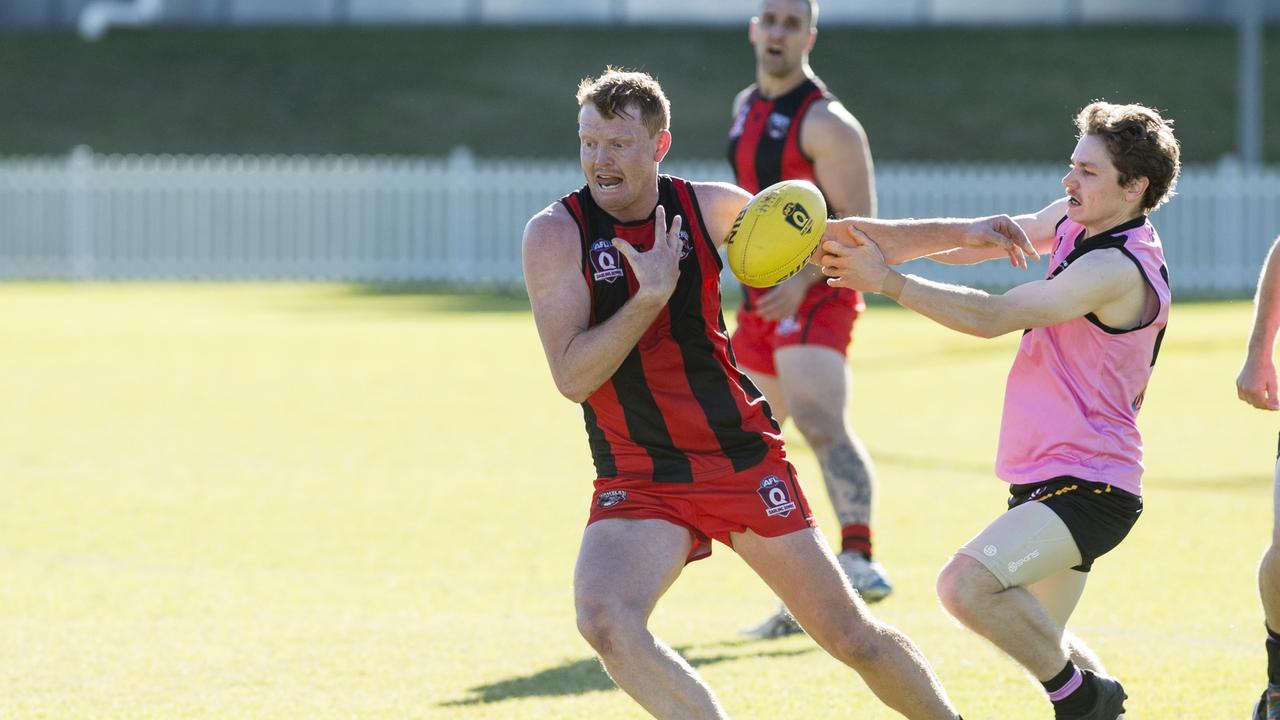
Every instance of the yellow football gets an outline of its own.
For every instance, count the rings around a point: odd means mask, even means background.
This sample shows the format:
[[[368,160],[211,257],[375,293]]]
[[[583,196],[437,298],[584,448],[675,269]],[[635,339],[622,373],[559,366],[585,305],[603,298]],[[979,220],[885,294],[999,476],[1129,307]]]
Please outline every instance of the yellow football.
[[[825,229],[827,210],[823,195],[814,184],[801,180],[787,180],[766,188],[754,196],[738,216],[725,242],[728,264],[735,276],[745,285],[761,288],[777,285],[799,272],[817,247]]]

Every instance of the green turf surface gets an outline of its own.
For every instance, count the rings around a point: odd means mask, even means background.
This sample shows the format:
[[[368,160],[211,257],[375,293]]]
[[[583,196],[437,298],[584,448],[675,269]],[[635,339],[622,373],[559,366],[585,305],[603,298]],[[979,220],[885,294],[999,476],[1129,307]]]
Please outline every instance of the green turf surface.
[[[674,158],[721,158],[733,95],[752,80],[754,63],[744,28],[451,27],[119,32],[94,45],[66,35],[0,34],[0,154],[61,153],[83,142],[102,152],[442,154],[466,144],[482,155],[573,158],[575,148],[573,91],[578,80],[610,63],[645,69],[661,77],[673,101]],[[878,160],[967,161],[1058,161],[1070,151],[1071,115],[1093,98],[1146,102],[1175,117],[1187,162],[1215,161],[1236,146],[1236,55],[1234,31],[1227,27],[1158,25],[1051,28],[822,29],[814,55],[815,68],[865,124]],[[1268,119],[1280,112],[1280,73],[1265,72]],[[1268,159],[1280,159],[1280,132],[1265,137]],[[1272,30],[1267,50],[1275,68],[1280,36]]]
[[[570,577],[590,493],[591,472],[579,409],[555,394],[525,302],[332,285],[0,285],[4,412],[0,423],[0,718],[438,718],[446,720],[643,717],[601,671],[574,629]],[[1234,303],[1177,306],[1142,415],[1149,459],[1147,510],[1126,543],[1098,562],[1073,626],[1126,682],[1131,718],[1242,719],[1260,688],[1265,664],[1254,571],[1270,531],[1270,478],[1278,419],[1237,402],[1233,385],[1249,322],[1248,304]],[[854,354],[854,422],[880,465],[876,543],[899,591],[874,611],[918,641],[968,720],[1050,717],[1043,695],[1010,661],[948,619],[935,601],[932,579],[951,551],[999,511],[1004,491],[990,471],[1004,377],[1017,337],[983,341],[955,335],[899,310],[874,306],[860,322]],[[748,642],[735,635],[773,607],[769,593],[724,546],[710,559],[691,566],[660,605],[652,626],[694,663],[736,718],[891,718],[859,680],[802,637]],[[835,526],[812,453],[798,440],[789,447],[824,527]]]

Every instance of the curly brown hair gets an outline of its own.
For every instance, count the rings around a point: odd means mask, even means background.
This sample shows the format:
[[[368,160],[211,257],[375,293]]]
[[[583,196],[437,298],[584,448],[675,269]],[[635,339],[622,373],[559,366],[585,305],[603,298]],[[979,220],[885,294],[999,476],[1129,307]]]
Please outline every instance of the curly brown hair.
[[[1156,110],[1137,104],[1120,105],[1097,100],[1082,109],[1075,119],[1081,136],[1094,135],[1102,139],[1113,163],[1119,172],[1119,184],[1125,186],[1135,179],[1145,177],[1150,181],[1141,201],[1142,212],[1149,213],[1157,208],[1173,195],[1173,190],[1180,172],[1180,146],[1172,131],[1172,121],[1164,119]]]
[[[638,109],[641,121],[649,131],[651,137],[661,131],[669,128],[671,110],[669,101],[657,80],[647,73],[615,68],[609,65],[598,78],[584,78],[579,84],[576,95],[579,106],[584,106],[590,101],[603,117],[628,117],[627,108],[634,106]]]

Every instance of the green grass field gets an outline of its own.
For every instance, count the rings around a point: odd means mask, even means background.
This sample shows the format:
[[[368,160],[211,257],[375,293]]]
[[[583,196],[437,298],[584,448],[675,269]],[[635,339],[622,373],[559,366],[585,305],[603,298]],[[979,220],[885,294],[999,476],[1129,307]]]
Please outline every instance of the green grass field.
[[[569,582],[593,477],[578,409],[555,394],[524,300],[408,293],[334,285],[9,285],[0,285],[0,388],[0,707],[2,718],[438,718],[442,720],[636,718],[643,715],[606,677],[575,630]],[[1142,418],[1148,442],[1147,510],[1126,543],[1098,563],[1074,625],[1127,684],[1131,718],[1244,718],[1264,676],[1262,623],[1253,574],[1270,529],[1270,479],[1277,419],[1239,404],[1232,388],[1250,318],[1247,302],[1177,306]],[[1041,692],[1010,661],[948,619],[935,600],[932,579],[951,551],[1000,511],[1004,488],[990,472],[1004,378],[1016,337],[983,342],[949,333],[902,311],[876,306],[861,320],[852,364],[855,380],[854,421],[879,463],[878,547],[899,591],[874,611],[916,639],[969,720],[1050,717]],[[735,633],[773,608],[769,592],[721,545],[711,560],[691,565],[655,613],[654,628],[696,664],[736,718],[890,718],[859,680],[803,638],[744,642]],[[825,528],[835,524],[810,450],[794,441],[791,452]]]

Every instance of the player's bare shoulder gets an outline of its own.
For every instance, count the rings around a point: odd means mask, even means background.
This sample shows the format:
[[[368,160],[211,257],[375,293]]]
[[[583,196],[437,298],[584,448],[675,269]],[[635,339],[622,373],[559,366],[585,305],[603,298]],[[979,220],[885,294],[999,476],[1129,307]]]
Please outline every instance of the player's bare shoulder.
[[[866,131],[854,115],[836,98],[825,98],[816,102],[805,116],[800,138],[803,148],[812,155],[817,153],[809,151],[834,144],[853,143],[864,147],[867,143]]]
[[[560,202],[555,202],[532,216],[525,226],[523,242],[527,253],[532,245],[540,248],[547,245],[566,244],[577,240],[577,225],[569,213]]]
[[[739,213],[751,198],[750,193],[731,183],[717,182],[692,182],[693,189],[709,232],[717,248],[721,246]]]
[[[556,201],[531,217],[525,226],[522,244],[524,269],[527,283],[532,285],[549,273],[557,271],[568,263],[569,267],[576,267],[581,258],[581,246],[577,225],[565,207]]]

